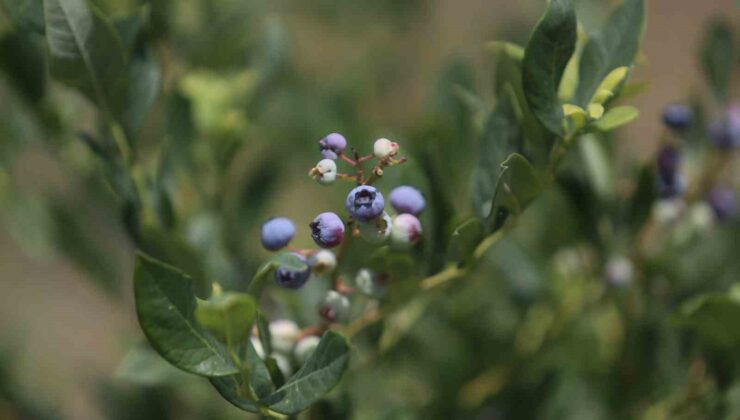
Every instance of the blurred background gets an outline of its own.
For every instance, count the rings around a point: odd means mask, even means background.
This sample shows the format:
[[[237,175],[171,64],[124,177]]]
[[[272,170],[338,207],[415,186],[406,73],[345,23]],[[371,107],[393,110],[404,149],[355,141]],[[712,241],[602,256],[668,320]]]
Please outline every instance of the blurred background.
[[[339,0],[247,2],[239,0],[163,0],[152,7],[153,29],[167,31],[169,42],[158,44],[157,54],[165,60],[161,83],[166,87],[178,80],[180,92],[190,101],[198,130],[226,138],[247,138],[249,144],[239,156],[241,170],[256,177],[252,193],[270,192],[270,200],[246,204],[251,222],[243,231],[246,241],[256,241],[256,226],[271,214],[287,215],[303,226],[330,201],[341,203],[336,193],[314,188],[305,173],[316,161],[315,141],[333,130],[345,134],[351,144],[367,148],[381,136],[423,145],[424,131],[439,116],[434,104],[442,74],[452,74],[484,88],[491,85],[492,55],[483,47],[490,40],[507,40],[524,44],[545,3],[539,0],[381,0],[344,2]],[[15,41],[9,16],[0,12],[0,165],[0,404],[0,418],[236,418],[244,415],[218,398],[205,383],[135,359],[154,375],[173,375],[186,386],[177,406],[164,404],[169,388],[142,388],[142,378],[126,382],[121,361],[142,338],[134,312],[131,283],[134,249],[88,159],[83,143],[62,141],[78,132],[80,120],[94,129],[93,109],[78,94],[55,83],[40,88],[53,92],[53,99],[39,105],[17,77],[17,64],[35,59]],[[616,134],[617,155],[626,161],[647,161],[657,146],[662,132],[659,115],[665,103],[690,98],[704,89],[697,57],[706,22],[718,15],[740,24],[740,9],[736,0],[649,0],[647,30],[635,79],[649,83],[646,91],[628,101],[642,111],[639,119]],[[579,17],[585,27],[597,27],[612,1],[579,0]],[[171,108],[159,97],[143,125],[141,138],[157,139],[160,119]],[[96,0],[108,16],[126,16],[136,4],[133,0]],[[399,381],[398,386],[423,405],[425,389]],[[460,160],[448,176],[468,180],[469,165]],[[257,249],[243,264],[250,270],[267,254]],[[298,245],[309,245],[308,232],[299,230]],[[205,216],[192,229],[206,229],[210,220]],[[459,196],[459,209],[468,208],[468,196]],[[50,101],[62,111],[52,116]],[[217,254],[206,264],[219,265]],[[272,68],[269,73],[247,70]]]

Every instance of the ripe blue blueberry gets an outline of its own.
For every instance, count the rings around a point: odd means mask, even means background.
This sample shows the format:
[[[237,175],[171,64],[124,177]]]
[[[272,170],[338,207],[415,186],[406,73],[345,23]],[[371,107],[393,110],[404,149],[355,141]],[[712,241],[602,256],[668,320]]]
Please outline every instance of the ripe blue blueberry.
[[[722,119],[716,121],[710,125],[709,132],[711,138],[716,146],[721,149],[729,149],[740,148],[740,104],[735,104],[729,108]]]
[[[413,215],[404,213],[398,215],[393,218],[391,237],[393,244],[403,248],[409,247],[415,244],[421,236],[422,232],[421,224],[417,217]]]
[[[714,187],[707,195],[707,199],[718,220],[727,220],[735,217],[740,209],[736,192],[732,187],[725,185]]]
[[[682,173],[675,173],[669,177],[664,177],[659,174],[656,179],[658,194],[663,199],[672,198],[682,195],[685,191],[687,187],[687,182]]]
[[[409,186],[399,186],[391,191],[389,198],[390,198],[390,202],[394,209],[399,213],[408,213],[417,216],[425,209],[425,200],[420,191],[413,187]]]
[[[300,288],[309,280],[311,273],[311,268],[304,257],[297,253],[293,253],[306,264],[304,269],[294,269],[289,267],[283,266],[278,267],[275,272],[275,279],[279,286],[291,289],[296,289]]]
[[[261,240],[263,247],[271,251],[276,251],[286,246],[293,238],[295,234],[295,227],[293,223],[290,219],[283,217],[278,217],[270,219],[261,226]]]
[[[692,122],[693,117],[691,109],[684,105],[676,103],[666,106],[663,111],[663,116],[662,116],[664,124],[670,128],[677,130],[683,130],[689,128]]]
[[[321,154],[323,158],[328,159],[336,160],[338,158],[338,154],[342,152],[346,149],[347,143],[345,137],[338,133],[331,133],[319,141],[319,149]]]
[[[345,205],[350,215],[355,219],[362,222],[373,220],[382,214],[384,209],[384,200],[383,196],[375,187],[364,185],[355,188],[348,194]]]
[[[340,244],[344,237],[344,224],[340,217],[334,213],[330,212],[326,212],[318,215],[309,225],[314,242],[322,248],[331,248]]]

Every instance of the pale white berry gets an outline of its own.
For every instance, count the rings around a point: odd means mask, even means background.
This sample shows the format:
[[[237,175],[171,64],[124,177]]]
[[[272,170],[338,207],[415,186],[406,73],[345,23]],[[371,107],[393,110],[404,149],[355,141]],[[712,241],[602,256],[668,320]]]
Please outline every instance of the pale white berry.
[[[390,216],[384,211],[382,215],[373,220],[359,224],[360,233],[362,238],[368,242],[374,244],[380,244],[386,241],[391,234],[392,228],[392,221]]]
[[[375,141],[373,149],[375,157],[379,159],[383,159],[395,156],[398,152],[399,147],[397,143],[385,138],[382,138]]]
[[[270,335],[272,340],[271,344],[275,352],[288,353],[290,352],[297,338],[300,333],[300,329],[295,322],[288,320],[276,320],[269,324]]]
[[[331,251],[326,249],[322,249],[310,256],[308,260],[309,264],[312,268],[313,272],[318,275],[328,274],[334,271],[337,265],[337,260],[335,254]]]
[[[299,364],[303,365],[314,352],[318,346],[320,341],[320,337],[313,335],[302,338],[296,345],[294,349],[294,356],[296,360]]]
[[[317,163],[316,167],[312,169],[311,174],[318,183],[322,185],[330,185],[334,183],[337,177],[337,166],[334,160],[328,159],[323,159]]]

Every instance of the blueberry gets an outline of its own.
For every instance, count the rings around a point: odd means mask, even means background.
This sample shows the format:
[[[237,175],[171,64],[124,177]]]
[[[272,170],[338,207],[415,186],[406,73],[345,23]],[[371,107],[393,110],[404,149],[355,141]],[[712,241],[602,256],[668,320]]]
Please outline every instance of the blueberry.
[[[319,149],[321,154],[325,159],[329,159],[334,160],[338,158],[338,154],[344,151],[347,145],[347,141],[341,134],[337,133],[331,133],[319,141]]]
[[[411,214],[404,213],[398,215],[393,218],[393,223],[392,227],[391,238],[394,244],[403,248],[409,247],[415,244],[421,236],[422,230],[421,224],[417,217]]]
[[[345,322],[349,319],[350,311],[350,303],[348,298],[344,295],[334,290],[327,291],[327,293],[319,308],[319,315],[327,321],[332,323],[335,322]]]
[[[605,274],[607,282],[613,286],[618,287],[627,287],[632,283],[634,276],[634,267],[632,261],[626,257],[621,255],[612,257],[609,259],[605,267]]]
[[[355,188],[348,194],[345,205],[350,215],[355,219],[362,222],[373,220],[382,214],[384,209],[384,197],[375,187],[363,185]]]
[[[310,335],[301,339],[297,342],[293,351],[293,354],[299,364],[303,365],[314,352],[318,346],[320,341],[320,337],[314,335]]]
[[[389,140],[385,138],[377,139],[374,144],[373,151],[376,158],[380,159],[384,159],[392,157],[396,155],[399,147],[397,143]]]
[[[660,176],[666,179],[672,178],[678,170],[680,164],[681,158],[680,152],[672,145],[663,145],[657,153],[657,158],[656,160],[658,172]]]
[[[286,246],[293,238],[295,234],[295,227],[293,223],[290,219],[283,217],[278,217],[270,219],[263,224],[261,228],[261,240],[263,247],[271,251],[276,251]]]
[[[687,183],[685,177],[679,173],[675,173],[669,177],[664,177],[659,174],[657,178],[657,185],[658,195],[662,198],[673,198],[682,195],[685,191],[687,187]]]
[[[336,179],[337,175],[337,166],[334,160],[328,159],[323,159],[317,163],[316,167],[312,168],[309,173],[319,184],[324,185],[329,185],[333,184]]]
[[[735,104],[728,109],[723,118],[712,123],[709,128],[709,133],[711,138],[716,146],[721,149],[731,149],[740,147],[740,104]]]
[[[376,298],[381,297],[386,293],[386,286],[387,276],[376,273],[367,268],[363,268],[358,271],[355,277],[355,286],[365,295]]]
[[[309,225],[314,242],[322,248],[329,248],[334,247],[340,244],[344,237],[344,224],[340,217],[334,213],[330,212],[326,212],[318,215]]]
[[[662,116],[664,124],[670,128],[677,130],[683,130],[689,128],[692,122],[693,117],[691,109],[684,105],[676,103],[666,106],[663,111],[663,116]]]
[[[311,273],[311,268],[306,261],[304,257],[299,254],[295,253],[297,257],[307,264],[304,269],[295,269],[283,266],[278,267],[275,273],[275,280],[280,286],[291,289],[296,289],[300,288],[309,280]]]
[[[311,266],[314,273],[321,275],[326,274],[333,272],[337,264],[337,260],[335,255],[332,251],[323,249],[318,251],[309,257],[308,261]]]
[[[726,185],[722,185],[713,188],[707,195],[707,199],[718,220],[726,220],[734,217],[738,214],[739,206],[736,191],[731,187]]]
[[[392,221],[390,216],[384,211],[382,215],[370,221],[360,223],[359,228],[361,237],[368,242],[374,244],[380,244],[386,241],[391,234],[392,226]]]
[[[268,327],[270,334],[271,342],[273,350],[282,353],[289,353],[293,347],[296,340],[299,336],[301,332],[300,328],[294,321],[286,319],[281,319],[270,322]]]
[[[409,213],[417,216],[425,209],[425,200],[420,191],[413,187],[409,186],[399,186],[391,191],[389,198],[391,204],[396,211],[400,213]]]

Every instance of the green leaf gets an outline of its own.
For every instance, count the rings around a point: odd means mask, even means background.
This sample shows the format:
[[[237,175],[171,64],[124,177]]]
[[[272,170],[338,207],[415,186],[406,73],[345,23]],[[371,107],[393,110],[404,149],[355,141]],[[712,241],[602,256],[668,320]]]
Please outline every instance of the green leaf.
[[[307,264],[293,253],[287,252],[278,255],[269,260],[262,265],[249,283],[248,292],[251,296],[259,297],[262,289],[271,278],[278,267],[282,266],[296,270],[304,270]]]
[[[639,116],[639,112],[636,107],[628,106],[620,106],[609,109],[603,116],[592,123],[591,126],[602,132],[608,132],[631,122]]]
[[[241,341],[250,333],[256,314],[257,304],[253,297],[244,293],[226,292],[206,300],[198,300],[195,315],[199,323],[227,343],[236,343]]]
[[[535,28],[526,47],[522,70],[522,79],[525,96],[531,110],[543,125],[551,132],[563,136],[563,114],[558,95],[559,86],[565,69],[575,49],[577,29],[576,15],[570,0],[550,0],[547,10]]]
[[[478,163],[473,173],[471,197],[475,215],[483,219],[491,212],[492,202],[496,189],[501,170],[501,163],[512,153],[517,150],[521,137],[518,125],[514,121],[513,111],[507,106],[508,102],[502,102],[491,114],[486,124],[481,140]]]
[[[160,92],[161,78],[161,73],[159,65],[151,52],[145,52],[134,56],[127,68],[127,92],[125,100],[125,106],[121,109],[121,113],[119,117],[121,123],[129,136],[133,138],[145,120],[151,108],[154,104]]]
[[[644,0],[624,0],[622,4],[612,13],[600,31],[591,35],[585,45],[580,59],[579,72],[579,84],[573,102],[585,108],[596,93],[599,86],[609,73],[620,67],[631,67],[639,50],[640,41],[644,32],[645,22],[645,11]]]
[[[717,98],[722,101],[726,101],[730,92],[730,83],[735,63],[735,49],[733,41],[733,36],[732,29],[725,21],[715,21],[710,24],[706,34],[701,53],[701,61],[704,74],[708,84]]]
[[[578,143],[580,151],[588,176],[587,178],[591,183],[596,194],[603,200],[609,200],[615,195],[614,174],[614,170],[612,166],[606,146],[602,140],[593,135],[585,135],[579,139]]]
[[[683,304],[680,309],[674,316],[674,320],[681,325],[692,329],[711,343],[720,347],[733,348],[740,344],[740,326],[737,322],[740,317],[740,301],[738,285],[734,285],[732,292],[724,294],[713,293],[702,295]]]
[[[101,108],[112,116],[118,115],[121,110],[121,103],[126,96],[125,72],[126,68],[125,55],[119,38],[112,26],[98,10],[89,6],[84,0],[44,0],[44,8],[46,27],[46,36],[50,60],[50,69],[54,78],[70,86],[78,89]]]
[[[246,354],[245,361],[248,368],[250,385],[255,394],[258,398],[263,398],[268,396],[274,392],[275,388],[273,384],[268,366],[257,353],[250,340],[246,340]],[[256,403],[247,398],[242,374],[228,376],[211,378],[208,379],[222,397],[238,408],[251,412],[260,412]]]
[[[493,205],[487,219],[487,231],[494,231],[499,228],[510,214],[520,215],[529,203],[535,199],[542,192],[542,185],[534,169],[527,159],[519,154],[513,153],[501,165],[501,171],[497,184],[496,193],[493,200]]]
[[[142,254],[138,254],[134,276],[134,287],[137,316],[143,331],[155,350],[164,358],[175,366],[188,372],[208,377],[234,374],[238,372],[223,346],[203,329],[195,319],[196,300],[193,291],[193,282],[191,278],[173,267],[167,265]]]
[[[242,395],[241,387],[244,386],[240,375],[231,375],[223,377],[209,378],[210,382],[222,397],[227,401],[236,407],[245,411],[255,413],[261,412],[255,403]]]
[[[44,5],[43,0],[3,0],[2,3],[5,10],[12,21],[21,30],[35,33],[43,35],[45,31],[44,12]]]
[[[479,219],[475,218],[471,218],[460,224],[453,232],[450,241],[450,254],[452,259],[460,261],[468,259],[473,253],[479,243],[483,240],[484,234],[483,226]]]
[[[347,366],[349,350],[349,345],[346,338],[339,334],[329,330],[324,335],[315,351],[301,369],[289,379],[287,383],[272,394],[260,401],[260,405],[268,406],[270,410],[288,415],[295,414],[303,410],[316,402],[332,389],[339,381]]]

